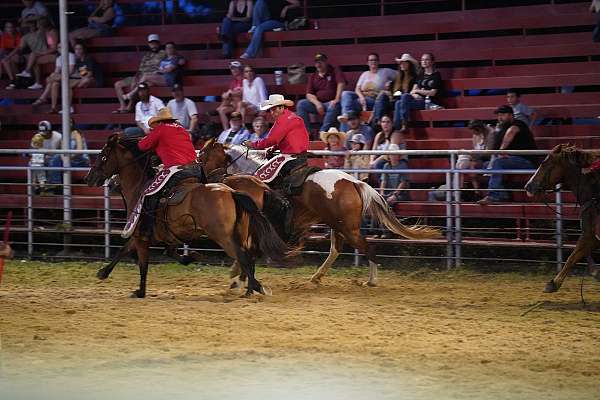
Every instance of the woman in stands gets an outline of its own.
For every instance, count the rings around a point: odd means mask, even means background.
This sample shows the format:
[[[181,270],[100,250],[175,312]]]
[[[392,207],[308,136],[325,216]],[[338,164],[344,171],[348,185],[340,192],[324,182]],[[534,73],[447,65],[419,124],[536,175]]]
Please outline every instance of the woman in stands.
[[[242,123],[246,124],[246,116],[251,116],[253,117],[259,114],[259,110],[260,104],[267,100],[268,95],[266,85],[261,77],[257,77],[252,66],[246,65],[243,70],[243,78],[242,101],[238,103],[238,110],[242,116]]]
[[[21,35],[16,29],[15,23],[11,21],[7,21],[4,26],[4,29],[0,38],[0,60],[4,60],[11,52],[19,46],[21,39]],[[0,63],[0,79],[2,76],[2,69],[3,63]]]
[[[369,70],[362,73],[358,80],[354,91],[344,91],[341,96],[341,107],[342,115],[338,116],[338,121],[342,123],[341,130],[346,131],[346,123],[348,119],[348,112],[353,111],[358,112],[372,110],[374,106],[377,96],[384,90],[387,84],[395,80],[397,74],[394,70],[387,68],[379,68],[379,55],[376,53],[370,53],[367,58]],[[377,119],[381,119],[380,115]]]
[[[224,58],[232,58],[235,42],[236,35],[248,31],[251,26],[251,21],[253,9],[253,0],[232,0],[229,4],[227,15],[223,20],[220,28],[219,37],[223,44],[222,50]]]
[[[69,34],[69,40],[72,47],[74,48],[76,43],[80,41],[95,37],[111,35],[112,27],[116,14],[114,7],[114,0],[100,0],[98,7],[94,10],[88,19],[88,23],[87,27],[81,28],[74,31]]]
[[[62,58],[60,54],[61,44],[58,43],[57,50],[59,54],[55,61],[55,70],[47,77],[45,89],[40,97],[32,105],[33,107],[46,103],[49,95],[52,94],[52,102],[51,113],[58,113],[57,104],[61,78],[61,73],[63,65]],[[73,75],[75,68],[75,55],[69,51],[68,56],[68,66],[69,76]]]
[[[441,74],[435,70],[435,59],[432,53],[424,53],[421,58],[421,63],[422,71],[415,83],[410,93],[405,93],[401,95],[394,108],[394,127],[399,130],[405,128],[410,118],[410,110],[421,110],[425,109],[426,98],[429,98],[433,104],[439,104],[440,94],[442,87],[442,81]]]
[[[382,116],[390,112],[391,104],[394,100],[394,98],[399,98],[402,94],[409,93],[412,89],[420,72],[419,62],[406,52],[400,57],[396,57],[395,60],[398,64],[398,74],[390,90],[383,90],[378,96],[375,103],[371,123],[378,124]]]
[[[42,81],[41,66],[43,64],[55,62],[59,37],[56,29],[51,25],[50,21],[47,17],[43,17],[37,20],[37,27],[38,29],[36,33],[41,39],[45,41],[45,50],[32,50],[28,57],[25,69],[20,73],[17,76],[28,78],[32,77],[31,72],[33,71],[35,78],[35,83],[28,89],[43,89]]]

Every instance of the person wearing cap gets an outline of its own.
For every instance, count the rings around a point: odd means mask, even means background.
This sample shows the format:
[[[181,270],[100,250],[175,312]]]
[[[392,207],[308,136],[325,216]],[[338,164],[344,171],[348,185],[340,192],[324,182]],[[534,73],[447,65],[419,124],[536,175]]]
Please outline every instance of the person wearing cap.
[[[366,149],[371,149],[375,137],[375,133],[371,127],[365,123],[361,121],[359,113],[355,111],[350,111],[347,115],[347,139],[345,145],[347,149],[351,149],[351,140],[354,135],[361,134],[365,138],[366,144]]]
[[[370,53],[367,58],[368,66],[369,69],[361,74],[358,80],[354,91],[343,91],[341,98],[341,110],[342,114],[337,118],[341,124],[340,129],[347,132],[347,116],[350,111],[354,111],[358,112],[372,110],[376,99],[380,92],[385,89],[386,85],[396,79],[397,72],[389,68],[379,68],[379,55],[376,53]]]
[[[112,25],[116,15],[114,7],[114,0],[100,0],[98,5],[88,18],[86,27],[77,29],[69,33],[69,42],[73,48],[78,41],[86,40],[91,38],[110,35],[112,31]]]
[[[158,72],[160,68],[160,64],[166,55],[165,51],[160,49],[160,39],[158,34],[149,34],[148,41],[149,51],[144,54],[141,61],[135,76],[130,77],[117,81],[114,86],[119,103],[119,108],[112,113],[126,113],[130,112],[133,105],[133,98],[136,93],[136,89],[142,77],[146,74],[154,74]],[[126,97],[125,91],[129,92]]]
[[[307,130],[310,130],[310,121],[309,114],[317,114],[324,119],[319,131],[326,131],[336,123],[336,119],[341,111],[341,105],[340,101],[342,93],[347,83],[347,81],[343,73],[340,69],[329,64],[327,56],[321,53],[317,53],[314,58],[315,67],[316,71],[309,77],[306,90],[306,98],[299,101],[297,107],[297,112],[299,116],[303,118]]]
[[[39,170],[32,170],[32,182],[36,194],[46,194],[46,183],[47,179],[45,170],[41,169]],[[30,155],[30,160],[28,165],[32,167],[45,167],[45,155],[42,153],[38,153],[32,152]],[[32,137],[30,147],[33,149],[39,149],[43,148],[45,138],[41,133],[37,133]]]
[[[218,137],[217,142],[223,144],[227,144],[240,145],[250,137],[250,132],[243,126],[241,113],[236,111],[231,114],[229,123],[231,127],[223,131]]]
[[[222,22],[219,32],[219,38],[222,42],[222,53],[224,58],[232,58],[236,36],[241,33],[248,31],[251,26],[251,21],[254,3],[253,0],[231,0],[229,4],[227,13]]]
[[[363,135],[359,133],[352,136],[349,141],[351,146],[350,152],[346,156],[344,165],[344,169],[370,169],[370,155],[363,155],[351,154],[357,151],[364,150],[367,144],[367,140]],[[368,173],[364,172],[358,173],[358,179],[365,182],[368,178]]]
[[[88,149],[87,143],[85,137],[81,131],[76,128],[74,121],[70,119],[69,128],[70,126],[69,145],[69,150],[78,150],[87,151]],[[70,167],[89,167],[90,163],[89,154],[69,154],[70,163]],[[48,179],[49,183],[54,184],[62,183],[63,172],[58,170],[48,171]],[[48,167],[63,167],[63,156],[57,155],[60,157],[51,157],[48,162]]]
[[[400,56],[395,58],[395,60],[398,65],[398,74],[390,89],[382,91],[378,96],[375,103],[372,116],[372,123],[378,124],[381,118],[384,114],[389,114],[391,110],[391,105],[394,98],[398,99],[402,94],[409,93],[414,86],[417,77],[420,71],[420,67],[418,61],[409,54],[405,53]]]
[[[184,90],[182,85],[178,83],[175,83],[172,88],[173,99],[168,102],[167,107],[175,118],[181,125],[183,127],[191,133],[195,132],[198,126],[198,113],[196,105],[191,99],[184,97]]]
[[[38,123],[38,131],[34,138],[41,136],[43,141],[41,149],[52,150],[57,150],[62,148],[62,137],[61,133],[57,132],[52,129],[52,124],[48,121],[45,120]],[[46,154],[44,158],[44,165],[48,167],[59,163],[62,165],[61,154]],[[48,179],[48,184],[58,184],[62,183],[62,174],[59,170],[58,174],[52,174],[52,171],[48,171],[47,175]]]
[[[283,154],[299,155],[308,151],[309,147],[309,135],[302,119],[297,115],[288,109],[294,105],[293,101],[285,99],[283,95],[277,94],[272,94],[261,106],[261,111],[268,111],[270,117],[274,120],[274,124],[266,138],[255,141],[246,140],[243,144],[253,149],[265,149],[270,148],[277,149]]]
[[[216,110],[220,119],[222,127],[225,130],[229,128],[228,115],[234,111],[238,110],[240,105],[238,104],[242,101],[243,81],[243,67],[240,61],[235,60],[230,62],[229,66],[232,77],[227,91],[222,94],[222,101]]]
[[[498,150],[533,150],[537,148],[534,137],[528,126],[522,121],[515,119],[513,113],[513,109],[508,105],[502,105],[495,110],[501,135],[501,143]],[[490,161],[490,170],[519,169],[534,169],[537,162],[537,156],[517,155],[511,155],[500,152],[496,158]],[[503,187],[503,174],[492,173],[488,185],[488,195],[477,202],[482,205],[505,201],[509,200],[509,194],[502,191]]]
[[[252,26],[249,32],[253,35],[248,47],[240,57],[241,59],[251,58],[255,58],[260,50],[264,32],[276,30],[281,30],[285,28],[285,22],[292,17],[291,10],[300,8],[300,0],[257,0],[254,5],[253,11]]]
[[[346,134],[338,131],[335,127],[331,127],[328,131],[320,131],[320,138],[326,145],[326,150],[333,151],[345,151],[344,143],[346,138]],[[324,162],[325,168],[343,168],[345,160],[345,156],[341,155],[333,155],[331,156],[324,156]]]
[[[125,129],[124,134],[127,136],[141,136],[149,133],[150,127],[148,124],[149,119],[157,115],[160,110],[165,107],[163,102],[158,98],[150,95],[150,91],[148,86],[145,82],[138,85],[138,93],[140,100],[136,103],[135,110],[135,120],[137,127],[130,127]]]

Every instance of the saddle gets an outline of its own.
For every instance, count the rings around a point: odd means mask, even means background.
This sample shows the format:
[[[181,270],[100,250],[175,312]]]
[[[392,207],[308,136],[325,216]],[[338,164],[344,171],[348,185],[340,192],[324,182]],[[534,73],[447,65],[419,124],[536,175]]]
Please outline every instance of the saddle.
[[[255,174],[259,179],[268,184],[271,189],[282,192],[283,196],[295,196],[300,194],[303,186],[308,176],[322,169],[319,167],[310,166],[307,164],[308,154],[301,154],[297,156],[280,155],[273,158],[260,168]]]

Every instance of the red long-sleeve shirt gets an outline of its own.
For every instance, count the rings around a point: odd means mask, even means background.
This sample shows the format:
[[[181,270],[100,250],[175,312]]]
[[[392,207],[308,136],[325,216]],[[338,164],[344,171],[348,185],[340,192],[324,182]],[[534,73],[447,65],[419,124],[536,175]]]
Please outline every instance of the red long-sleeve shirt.
[[[189,134],[183,127],[173,123],[161,124],[154,128],[148,135],[138,142],[138,146],[140,150],[145,151],[154,150],[160,158],[165,168],[168,168],[172,166],[188,164],[196,160],[196,153]]]
[[[597,160],[592,163],[589,168],[591,172],[592,171],[596,171],[600,169],[600,160]]]
[[[282,154],[298,154],[308,151],[309,147],[309,135],[303,122],[302,118],[287,109],[285,109],[275,122],[269,133],[265,138],[251,143],[250,147],[254,149],[265,149],[273,146],[279,149]]]

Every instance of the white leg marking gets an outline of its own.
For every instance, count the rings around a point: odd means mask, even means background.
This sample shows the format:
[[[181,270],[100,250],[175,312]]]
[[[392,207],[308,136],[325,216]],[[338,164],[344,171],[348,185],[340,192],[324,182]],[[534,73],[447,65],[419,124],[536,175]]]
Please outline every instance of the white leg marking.
[[[377,277],[378,271],[378,264],[370,260],[369,261],[369,279],[367,283],[368,286],[377,286],[378,276]]]
[[[315,274],[311,277],[311,281],[315,283],[319,283],[322,276],[324,276],[327,272],[330,267],[335,261],[338,258],[339,254],[336,247],[336,238],[335,231],[332,230],[331,235],[330,253],[326,259],[319,268]]]

